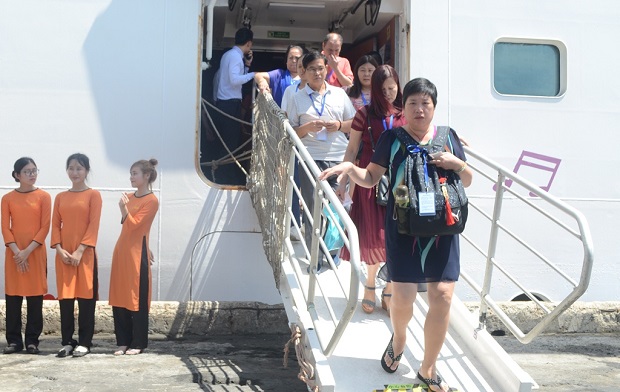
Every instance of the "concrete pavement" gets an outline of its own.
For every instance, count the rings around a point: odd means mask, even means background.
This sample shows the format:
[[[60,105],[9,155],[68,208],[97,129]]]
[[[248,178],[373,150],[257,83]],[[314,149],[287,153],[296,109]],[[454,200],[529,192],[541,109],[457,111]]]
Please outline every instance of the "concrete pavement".
[[[41,355],[22,354],[0,355],[0,390],[9,392],[34,391],[112,391],[125,390],[160,391],[254,391],[297,392],[307,391],[305,385],[296,378],[299,369],[292,347],[288,368],[283,368],[283,348],[290,337],[285,312],[281,305],[267,305],[256,303],[188,303],[154,302],[152,306],[150,345],[145,353],[135,356],[113,356],[116,346],[112,332],[111,311],[105,302],[97,306],[97,329],[91,354],[83,358],[56,358],[55,354],[60,347],[57,302],[45,302],[45,333],[40,343]],[[496,337],[498,341],[517,363],[540,384],[540,391],[555,392],[578,389],[609,392],[620,390],[620,306],[616,303],[602,303],[597,306],[590,304],[577,305],[550,328],[551,334],[544,335],[525,346],[511,336]],[[523,304],[509,305],[516,318],[527,328],[533,313]],[[4,307],[0,300],[0,329],[4,328]],[[502,329],[490,319],[489,331]]]

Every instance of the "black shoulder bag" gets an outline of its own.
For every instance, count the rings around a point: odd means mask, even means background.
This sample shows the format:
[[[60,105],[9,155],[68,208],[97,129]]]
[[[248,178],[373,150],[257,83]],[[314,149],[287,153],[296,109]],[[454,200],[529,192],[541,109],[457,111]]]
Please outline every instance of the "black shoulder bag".
[[[381,206],[387,206],[389,187],[389,177],[387,174],[383,174],[379,182],[375,187],[375,193],[376,203]],[[372,152],[374,153],[375,149],[375,142],[373,136],[372,129],[370,123],[370,116],[367,110],[367,129],[371,143]]]

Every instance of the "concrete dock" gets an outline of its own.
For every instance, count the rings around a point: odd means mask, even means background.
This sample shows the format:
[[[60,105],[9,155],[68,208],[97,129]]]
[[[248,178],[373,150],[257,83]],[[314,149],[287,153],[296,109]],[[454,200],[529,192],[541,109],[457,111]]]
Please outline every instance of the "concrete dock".
[[[153,302],[150,323],[151,330],[150,344],[145,353],[135,356],[114,356],[115,342],[113,334],[111,310],[105,301],[97,305],[97,324],[92,353],[83,358],[58,358],[54,356],[60,345],[58,311],[56,301],[45,301],[45,331],[41,341],[39,355],[18,354],[0,355],[0,391],[116,391],[121,390],[166,391],[307,391],[306,385],[297,379],[298,367],[294,347],[290,346],[288,368],[283,367],[284,348],[290,338],[286,317],[282,306],[256,303],[178,302]],[[539,383],[541,391],[557,392],[575,388],[610,392],[620,390],[620,303],[578,303],[556,322],[547,333],[525,346],[511,336],[497,336],[497,340],[519,365]],[[535,313],[528,309],[528,304],[506,304],[508,308],[525,327]],[[4,303],[0,301],[0,329],[4,329]],[[501,331],[501,326],[491,319],[488,324],[490,331]],[[390,376],[386,374],[386,383],[390,383]]]

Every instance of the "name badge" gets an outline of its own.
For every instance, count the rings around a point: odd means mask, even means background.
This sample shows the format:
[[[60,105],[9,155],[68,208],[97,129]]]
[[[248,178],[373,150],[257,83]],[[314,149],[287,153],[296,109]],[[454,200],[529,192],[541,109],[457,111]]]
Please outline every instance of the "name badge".
[[[316,132],[316,140],[321,141],[326,141],[327,139],[327,130],[324,126],[320,131]]]
[[[436,214],[435,205],[435,196],[434,192],[418,192],[418,196],[420,216],[433,216]]]

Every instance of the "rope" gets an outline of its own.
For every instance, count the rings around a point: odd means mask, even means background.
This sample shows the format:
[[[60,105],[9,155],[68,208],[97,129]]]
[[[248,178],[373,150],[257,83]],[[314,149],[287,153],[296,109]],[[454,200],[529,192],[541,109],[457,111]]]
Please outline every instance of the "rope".
[[[210,114],[205,105],[208,105],[214,109],[222,115],[239,122],[245,125],[252,126],[252,124],[241,120],[227,114],[208,102],[204,99],[202,99],[202,108],[205,112],[208,119],[215,133],[226,150],[230,157],[220,159],[206,164],[212,166],[212,171],[213,176],[217,168],[218,164],[221,165],[227,163],[235,163],[244,174],[247,178],[248,174],[239,162],[240,160],[234,154],[247,144],[251,139],[248,140],[232,152],[230,150],[222,138],[212,119]]]
[[[320,390],[316,384],[316,380],[314,378],[314,369],[312,365],[305,360],[304,348],[300,338],[302,337],[300,328],[294,323],[292,323],[291,328],[292,332],[290,340],[285,344],[283,364],[285,368],[288,367],[289,344],[293,344],[295,349],[297,360],[300,367],[300,371],[298,374],[298,378],[306,384],[310,392],[319,392]]]

